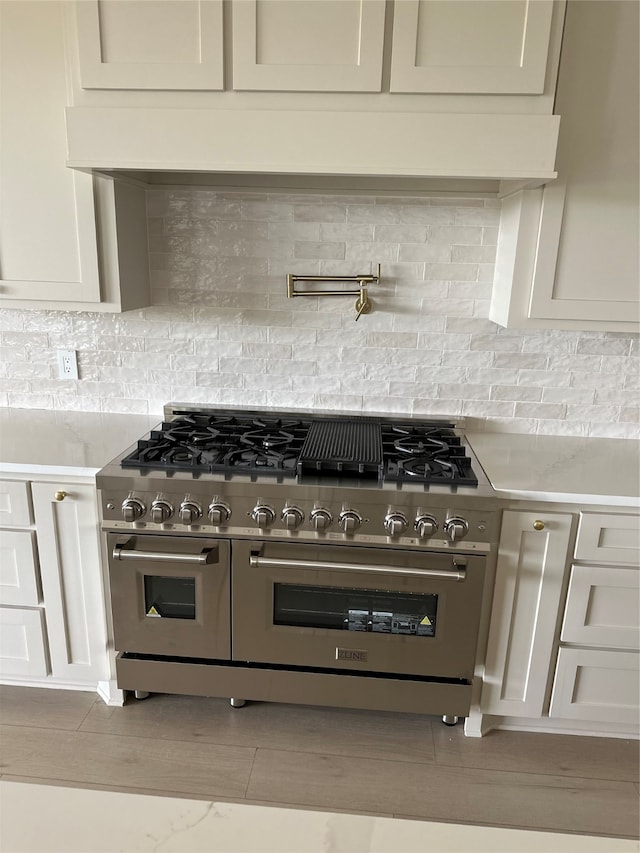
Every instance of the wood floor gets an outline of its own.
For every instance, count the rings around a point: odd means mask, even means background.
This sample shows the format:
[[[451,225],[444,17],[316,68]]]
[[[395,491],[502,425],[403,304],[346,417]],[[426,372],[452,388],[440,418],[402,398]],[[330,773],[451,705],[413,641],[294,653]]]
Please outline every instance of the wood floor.
[[[482,739],[465,739],[461,725],[448,729],[435,717],[256,703],[234,710],[226,700],[154,695],[143,701],[130,700],[124,708],[108,708],[92,693],[0,686],[0,772],[5,779],[115,790],[413,818],[636,838],[639,826],[638,743],[634,741],[528,733],[494,732]]]

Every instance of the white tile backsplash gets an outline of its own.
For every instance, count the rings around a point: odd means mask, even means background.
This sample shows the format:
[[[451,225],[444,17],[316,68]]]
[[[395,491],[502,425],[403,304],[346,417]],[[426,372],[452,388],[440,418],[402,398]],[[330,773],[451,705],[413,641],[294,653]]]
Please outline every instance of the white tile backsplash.
[[[501,204],[494,199],[465,199],[222,191],[200,188],[149,190],[147,203],[153,307],[120,315],[45,310],[0,310],[0,406],[159,414],[168,399],[182,402],[428,414],[476,419],[474,427],[532,433],[640,438],[638,336],[613,333],[505,330],[487,320]],[[375,310],[354,323],[354,297],[286,298],[286,273],[344,275],[373,272],[382,263],[382,284],[369,288]],[[80,381],[57,380],[57,348],[78,350]]]

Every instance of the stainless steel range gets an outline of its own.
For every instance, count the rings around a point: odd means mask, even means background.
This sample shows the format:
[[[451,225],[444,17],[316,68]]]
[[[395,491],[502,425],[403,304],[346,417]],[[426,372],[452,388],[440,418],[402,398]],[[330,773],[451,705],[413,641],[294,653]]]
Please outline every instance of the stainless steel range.
[[[449,724],[469,712],[483,596],[496,538],[496,512],[491,488],[456,424],[436,420],[234,410],[169,404],[159,426],[97,474],[107,546],[118,686],[141,697],[152,691],[229,697],[235,707],[253,699],[441,714]]]

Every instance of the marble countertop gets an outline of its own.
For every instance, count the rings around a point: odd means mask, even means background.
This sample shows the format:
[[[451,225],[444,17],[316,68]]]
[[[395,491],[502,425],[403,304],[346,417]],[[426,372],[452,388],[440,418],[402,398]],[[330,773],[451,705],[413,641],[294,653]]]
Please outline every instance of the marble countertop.
[[[476,853],[604,853],[638,853],[637,841],[631,840],[524,830],[284,808],[253,804],[218,802],[16,782],[0,781],[1,802],[0,849],[13,853],[114,853],[118,851],[168,851],[196,853],[337,853],[385,853],[389,851],[453,853],[472,850]]]
[[[640,443],[630,440],[542,436],[489,432],[468,432],[466,436],[498,497],[509,499],[640,507]],[[13,474],[93,477],[100,469],[161,421],[161,415],[136,415],[78,412],[52,412],[41,410],[0,408],[0,473]]]
[[[2,408],[0,412],[0,473],[31,475],[66,475],[80,477],[93,477],[102,467],[162,420],[160,416],[150,416],[80,412],[54,412],[43,410]]]
[[[633,440],[544,436],[517,434],[468,432],[466,437],[482,466],[498,497],[509,499],[598,504],[617,506],[640,507],[640,443]]]

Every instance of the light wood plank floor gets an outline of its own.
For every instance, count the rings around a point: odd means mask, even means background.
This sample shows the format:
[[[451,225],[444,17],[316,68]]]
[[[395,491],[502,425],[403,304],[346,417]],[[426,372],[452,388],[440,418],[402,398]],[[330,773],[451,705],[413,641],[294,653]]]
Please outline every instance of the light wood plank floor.
[[[144,701],[130,700],[124,708],[109,708],[90,693],[0,686],[0,774],[6,779],[140,793],[158,794],[487,825],[635,838],[639,830],[638,745],[636,741],[496,731],[481,739],[464,738],[462,727],[448,728],[434,717],[258,703],[234,711],[226,700],[156,695]]]

